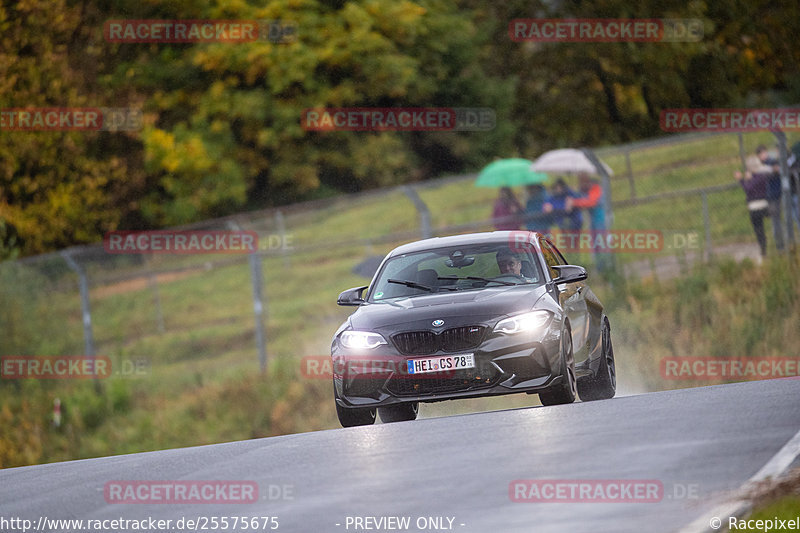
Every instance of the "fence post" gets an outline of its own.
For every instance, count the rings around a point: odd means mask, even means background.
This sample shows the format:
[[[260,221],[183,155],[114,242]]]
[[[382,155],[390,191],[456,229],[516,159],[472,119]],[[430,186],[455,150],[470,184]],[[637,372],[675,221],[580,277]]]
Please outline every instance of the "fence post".
[[[163,314],[157,277],[153,272],[148,270],[148,283],[153,293],[153,298],[156,314],[157,328],[159,333],[165,333],[165,323]]]
[[[636,197],[635,183],[634,181],[630,159],[630,153],[626,148],[625,153],[625,157],[627,177],[629,182],[630,194],[630,199],[635,199]]]
[[[781,131],[772,131],[778,141],[780,165],[781,185],[782,192],[781,201],[786,227],[786,245],[789,250],[795,245],[794,228],[792,217],[792,205],[790,177],[787,159],[788,159],[787,140],[785,133]]]
[[[261,258],[257,249],[249,255],[253,293],[256,339],[259,357],[260,370],[262,374],[266,373],[267,366],[266,337],[264,329],[263,318],[265,311],[265,306],[262,295],[263,289],[263,274]]]
[[[431,227],[430,212],[427,206],[419,196],[416,190],[410,186],[404,185],[402,189],[406,196],[411,200],[419,214],[420,218],[421,232],[423,239],[431,238],[433,236]]]
[[[611,196],[611,192],[610,177],[602,163],[593,151],[588,148],[582,148],[581,150],[592,163],[595,167],[599,176],[600,174],[603,191],[603,197],[606,219],[606,228],[611,228],[614,220]]]
[[[277,210],[274,215],[277,229],[280,235],[280,241],[283,259],[284,267],[288,269],[291,265],[291,260],[290,256],[286,252],[287,247],[286,244],[286,232],[285,219],[283,214],[281,210]]]
[[[251,273],[253,300],[253,306],[255,321],[255,332],[260,370],[262,374],[266,373],[267,366],[266,337],[263,320],[267,307],[262,295],[263,291],[263,273],[261,257],[259,251],[259,246],[257,242],[254,249],[249,255],[249,262]],[[242,231],[241,226],[234,220],[230,220],[227,225],[238,231]]]
[[[741,171],[744,172],[746,171],[746,155],[744,147],[743,136],[742,132],[737,132],[738,139],[739,151],[741,166]]]
[[[711,236],[710,219],[708,201],[708,195],[705,190],[701,192],[702,207],[703,219],[705,234],[705,243],[706,261],[710,261],[713,254],[713,248]]]
[[[85,355],[89,357],[92,363],[92,368],[94,368],[95,350],[93,336],[89,294],[88,283],[88,278],[85,271],[72,257],[68,250],[61,250],[59,253],[65,261],[70,269],[77,273],[79,280],[79,288],[81,300],[82,316],[85,346]],[[94,377],[95,391],[100,392],[100,386],[95,373]]]

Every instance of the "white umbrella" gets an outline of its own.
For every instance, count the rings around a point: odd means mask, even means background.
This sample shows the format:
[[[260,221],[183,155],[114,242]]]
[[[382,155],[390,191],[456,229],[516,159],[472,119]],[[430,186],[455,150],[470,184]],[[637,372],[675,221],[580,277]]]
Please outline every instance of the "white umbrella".
[[[573,174],[584,173],[595,175],[599,174],[598,170],[589,158],[585,155],[583,151],[578,149],[558,149],[549,151],[543,154],[532,163],[531,170],[538,172],[542,172],[556,174],[562,173],[564,174],[569,173]],[[605,163],[598,159],[610,177],[614,174],[611,168]]]

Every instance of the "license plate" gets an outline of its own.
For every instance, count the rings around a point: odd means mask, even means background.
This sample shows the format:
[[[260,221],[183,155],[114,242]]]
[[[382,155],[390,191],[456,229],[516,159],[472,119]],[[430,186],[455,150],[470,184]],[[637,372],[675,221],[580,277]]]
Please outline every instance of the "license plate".
[[[416,359],[407,360],[408,374],[419,374],[457,370],[471,368],[475,368],[474,354],[464,354]]]

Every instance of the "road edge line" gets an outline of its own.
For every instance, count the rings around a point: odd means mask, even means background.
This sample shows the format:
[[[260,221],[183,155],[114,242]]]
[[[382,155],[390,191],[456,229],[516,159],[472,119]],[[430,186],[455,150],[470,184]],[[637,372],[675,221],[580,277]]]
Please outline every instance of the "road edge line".
[[[740,518],[746,513],[752,510],[752,502],[748,499],[740,497],[734,500],[721,503],[686,526],[677,531],[677,533],[718,533],[722,531],[728,531],[727,525],[727,519],[734,516]],[[758,472],[739,488],[739,493],[744,493],[753,488],[759,483],[771,477],[775,477],[784,472],[800,454],[800,429]],[[725,520],[720,527],[716,528],[711,527],[710,520],[715,517]]]

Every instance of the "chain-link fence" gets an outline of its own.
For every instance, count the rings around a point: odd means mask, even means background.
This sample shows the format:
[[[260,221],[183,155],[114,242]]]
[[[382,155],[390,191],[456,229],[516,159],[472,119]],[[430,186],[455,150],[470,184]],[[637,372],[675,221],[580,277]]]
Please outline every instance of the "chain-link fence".
[[[353,268],[365,261],[365,274],[374,269],[374,259],[400,243],[423,237],[492,229],[491,206],[497,191],[472,187],[473,174],[402,187],[242,214],[178,229],[182,231],[244,231],[258,234],[258,250],[254,253],[224,254],[109,253],[102,244],[77,247],[53,253],[0,264],[0,306],[3,310],[0,353],[20,355],[105,355],[115,360],[145,357],[150,363],[167,365],[189,359],[207,361],[206,371],[225,372],[240,365],[263,371],[273,356],[314,354],[327,352],[330,335],[320,337],[319,331],[333,332],[346,314],[333,304],[339,291],[369,282]],[[732,176],[760,143],[777,152],[775,136],[769,133],[675,136],[647,142],[594,150],[615,171],[609,184],[614,230],[656,232],[664,237],[657,250],[619,250],[617,265],[625,275],[658,273],[721,255],[756,256],[758,251],[743,192]],[[567,257],[574,262],[592,263],[591,250],[579,250]],[[789,242],[785,204],[781,214],[785,241]],[[770,254],[776,243],[768,221]]]

